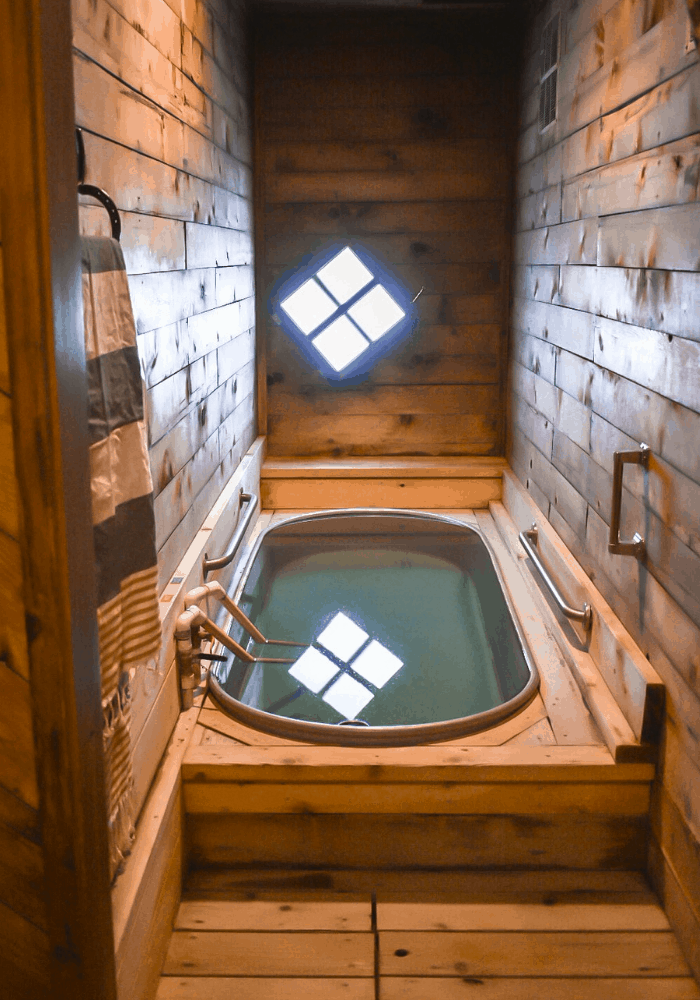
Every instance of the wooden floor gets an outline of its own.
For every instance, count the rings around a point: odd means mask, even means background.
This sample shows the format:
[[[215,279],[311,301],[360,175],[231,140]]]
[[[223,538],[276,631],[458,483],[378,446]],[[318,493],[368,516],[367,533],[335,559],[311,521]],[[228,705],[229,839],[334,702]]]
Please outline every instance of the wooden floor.
[[[192,873],[184,892],[156,1000],[306,1000],[309,996],[333,1000],[454,1000],[473,996],[483,1000],[700,1000],[700,992],[689,971],[664,914],[640,874],[623,872],[345,872],[225,871],[206,870]]]

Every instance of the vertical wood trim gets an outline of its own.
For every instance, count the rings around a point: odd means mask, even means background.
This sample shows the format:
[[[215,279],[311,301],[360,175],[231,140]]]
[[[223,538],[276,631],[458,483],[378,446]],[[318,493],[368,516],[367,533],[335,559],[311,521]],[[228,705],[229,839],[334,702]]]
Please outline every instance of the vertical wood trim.
[[[687,6],[692,26],[693,36],[695,41],[696,47],[700,49],[700,0],[687,0]]]
[[[4,274],[12,392],[16,403],[13,429],[19,490],[23,510],[22,545],[40,802],[53,997],[110,1000],[115,996],[114,958],[107,861],[107,835],[88,460],[85,369],[82,323],[80,251],[77,214],[70,0],[1,0],[0,73],[5,110],[2,150],[5,260]]]
[[[266,324],[263,314],[266,304],[263,300],[263,273],[265,238],[265,217],[264,213],[265,199],[264,180],[265,176],[264,161],[261,137],[261,105],[260,74],[258,54],[259,50],[259,29],[257,21],[252,25],[254,86],[253,99],[253,213],[255,292],[256,308],[256,389],[257,434],[266,436],[268,432],[267,391],[267,365]]]

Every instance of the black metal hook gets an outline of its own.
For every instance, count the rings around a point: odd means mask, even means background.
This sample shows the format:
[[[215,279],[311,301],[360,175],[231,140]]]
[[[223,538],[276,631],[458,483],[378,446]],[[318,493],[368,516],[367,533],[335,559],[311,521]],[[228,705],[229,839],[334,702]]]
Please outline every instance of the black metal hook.
[[[110,219],[112,237],[119,242],[121,234],[121,219],[117,208],[111,197],[102,189],[94,185],[84,183],[86,168],[86,159],[82,129],[76,127],[76,147],[78,178],[78,193],[84,195],[92,197],[99,201],[107,211]]]

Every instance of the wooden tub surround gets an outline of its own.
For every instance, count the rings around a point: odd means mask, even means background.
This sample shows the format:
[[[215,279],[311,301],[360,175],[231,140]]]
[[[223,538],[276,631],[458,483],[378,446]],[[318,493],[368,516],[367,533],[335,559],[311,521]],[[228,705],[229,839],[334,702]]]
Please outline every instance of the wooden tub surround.
[[[210,699],[204,703],[182,770],[187,850],[191,866],[287,866],[347,868],[491,868],[642,869],[645,865],[650,788],[654,775],[654,727],[663,686],[589,585],[585,595],[594,610],[592,636],[559,621],[515,544],[517,525],[500,499],[493,499],[490,510],[435,508],[478,527],[492,547],[540,674],[540,693],[522,713],[483,733],[431,746],[381,749],[312,746],[257,732],[224,715]],[[289,482],[294,497],[309,489],[309,504],[328,483],[317,475],[321,463],[266,462],[262,471],[263,482]],[[343,487],[381,481],[387,465],[364,461],[333,463]],[[534,517],[525,497],[500,466],[497,490],[519,517]],[[460,460],[446,464],[430,483],[432,500],[441,495],[443,483],[469,464]],[[563,587],[567,582],[543,538],[542,555]],[[289,518],[291,509],[268,511],[270,525]],[[425,475],[428,464],[415,460],[402,466]],[[302,469],[298,480],[293,480],[292,467]]]

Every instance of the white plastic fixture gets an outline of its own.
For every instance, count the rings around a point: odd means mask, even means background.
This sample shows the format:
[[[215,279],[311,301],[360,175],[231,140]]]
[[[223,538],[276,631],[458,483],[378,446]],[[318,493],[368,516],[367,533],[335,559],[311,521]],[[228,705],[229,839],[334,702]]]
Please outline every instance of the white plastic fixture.
[[[344,672],[339,679],[329,688],[323,696],[323,701],[329,704],[345,718],[349,720],[354,719],[363,708],[371,701],[374,696],[370,690]]]
[[[335,312],[337,305],[312,277],[302,285],[282,302],[281,306],[290,317],[303,334],[308,335]]]
[[[349,315],[369,338],[373,342],[378,340],[393,328],[406,314],[382,285],[376,285],[347,311]]]
[[[290,675],[302,683],[311,691],[316,694],[338,673],[339,669],[333,662],[313,647],[309,647],[296,661],[289,671]]]
[[[357,651],[369,637],[367,633],[342,612],[338,612],[318,637],[317,641],[332,653],[340,659],[347,662]]]
[[[403,667],[403,662],[376,640],[372,640],[368,645],[351,664],[352,670],[368,680],[377,688],[381,688]]]
[[[331,293],[340,305],[344,304],[373,279],[371,272],[348,246],[318,271],[316,276]]]

